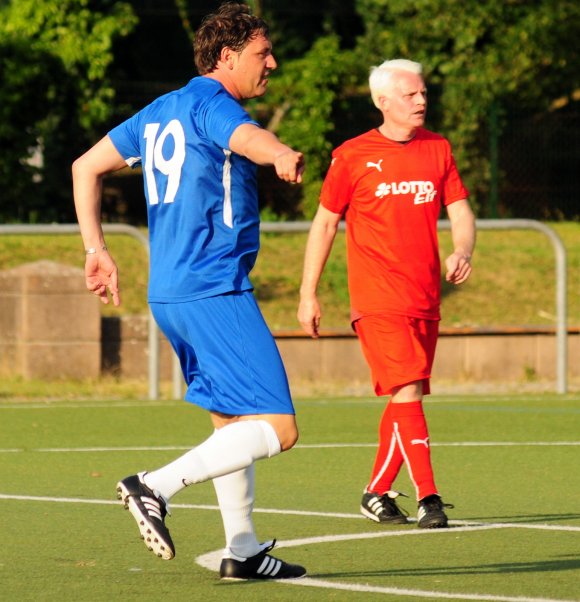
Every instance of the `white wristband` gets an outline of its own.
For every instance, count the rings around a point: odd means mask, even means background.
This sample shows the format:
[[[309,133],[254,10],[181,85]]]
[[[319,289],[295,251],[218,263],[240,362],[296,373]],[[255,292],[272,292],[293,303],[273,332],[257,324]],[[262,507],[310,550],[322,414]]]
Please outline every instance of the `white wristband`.
[[[92,247],[87,249],[86,248],[85,253],[86,255],[95,254],[97,253],[97,248]],[[108,246],[104,245],[101,248],[102,251],[106,251]]]

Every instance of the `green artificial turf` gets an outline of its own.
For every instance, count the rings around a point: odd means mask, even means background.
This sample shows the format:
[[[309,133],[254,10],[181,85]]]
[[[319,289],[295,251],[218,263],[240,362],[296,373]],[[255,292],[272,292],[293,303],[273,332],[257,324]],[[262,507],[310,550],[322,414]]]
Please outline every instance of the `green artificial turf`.
[[[296,449],[257,465],[256,529],[262,539],[278,538],[277,556],[306,565],[310,576],[300,583],[220,582],[215,572],[198,565],[198,557],[223,547],[223,534],[211,482],[189,487],[172,500],[172,516],[167,519],[178,552],[169,563],[155,557],[144,548],[131,515],[115,500],[115,482],[123,476],[167,463],[212,433],[207,414],[183,402],[100,401],[0,402],[0,501],[1,515],[0,578],[2,600],[95,602],[103,600],[151,601],[220,600],[337,600],[342,601],[393,600],[580,600],[580,484],[577,467],[580,448],[580,399],[576,396],[537,395],[533,396],[435,396],[426,403],[436,479],[444,500],[456,505],[449,513],[450,529],[420,532],[414,524],[384,527],[359,516],[357,507],[373,461],[376,430],[382,407],[377,399],[306,399],[295,402],[302,436]],[[395,486],[411,496],[400,503],[415,517],[413,490],[404,472]]]

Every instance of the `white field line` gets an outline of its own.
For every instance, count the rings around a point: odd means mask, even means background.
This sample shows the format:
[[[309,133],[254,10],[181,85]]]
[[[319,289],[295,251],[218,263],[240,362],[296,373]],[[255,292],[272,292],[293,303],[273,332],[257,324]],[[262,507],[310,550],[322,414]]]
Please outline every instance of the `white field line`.
[[[532,597],[511,596],[477,593],[460,593],[376,586],[365,584],[347,583],[306,577],[301,579],[287,580],[280,580],[276,582],[284,584],[347,591],[355,593],[371,593],[400,596],[411,596],[419,598],[430,598],[442,600],[454,599],[459,600],[471,600],[495,602],[579,602],[572,600],[568,600]],[[361,539],[373,539],[382,537],[406,535],[436,535],[450,532],[445,530],[414,530],[412,531],[394,531],[322,536],[277,542],[278,548],[356,540]],[[217,572],[224,551],[220,549],[202,555],[196,558],[196,562],[201,566],[209,570]],[[503,524],[490,524],[485,526],[475,527],[454,528],[451,532],[477,530],[493,528],[503,528]]]
[[[580,527],[571,526],[527,523],[491,523],[480,521],[472,521],[450,520],[451,530],[420,530],[412,531],[406,530],[370,533],[366,537],[385,537],[393,535],[422,535],[439,534],[452,532],[502,528],[509,528],[532,529],[550,531],[559,531],[580,532]],[[44,496],[37,496],[0,493],[0,500],[9,500],[54,503],[89,504],[100,505],[118,505],[122,503],[117,500],[110,500],[83,498],[75,498]],[[319,517],[326,518],[336,518],[368,520],[359,513],[345,513],[269,508],[254,508],[255,513]],[[219,507],[215,505],[187,504],[172,504],[171,508],[194,510],[219,511]],[[349,535],[339,535],[331,537],[358,539],[360,534]],[[294,545],[311,542],[309,539],[303,541]],[[414,522],[415,518],[409,517],[410,522]]]
[[[452,528],[447,530],[399,530],[333,535],[298,539],[276,542],[279,548],[387,537],[406,536],[443,536],[450,533],[477,531],[504,528],[522,528],[561,531],[580,531],[580,527],[574,527],[517,523],[473,523],[451,520]],[[579,602],[572,600],[503,596],[476,593],[472,594],[384,587],[322,580],[307,577],[299,580],[280,580],[279,583],[334,590],[349,591],[355,593],[373,593],[400,596],[410,596],[443,600],[457,599],[496,602]],[[0,494],[0,500],[34,501],[38,502],[110,505],[120,505],[119,501],[108,500]],[[313,512],[293,510],[267,509],[255,509],[254,512],[289,515],[320,516],[331,518],[350,518],[365,519],[359,514],[352,514]],[[200,556],[195,561],[202,566],[213,571],[218,571],[223,550],[216,550]],[[219,511],[219,507],[206,505],[172,504],[173,508]]]
[[[353,584],[327,581],[306,577],[302,579],[288,580],[279,580],[278,582],[287,584],[338,590],[360,593],[373,593],[398,596],[411,596],[422,599],[427,598],[443,600],[453,599],[458,600],[471,600],[487,602],[578,602],[578,600],[566,600],[560,599],[505,596],[486,594],[474,594],[430,591],[428,590],[417,590],[411,589],[373,586],[365,584]]]
[[[183,400],[173,400],[151,401],[144,402],[140,401],[122,401],[105,403],[88,401],[72,402],[63,402],[59,399],[54,400],[48,400],[44,402],[38,402],[30,403],[27,401],[12,403],[0,403],[0,411],[5,410],[31,410],[44,409],[48,410],[55,409],[88,409],[134,408],[161,407],[168,407],[172,406],[183,405]]]
[[[92,399],[64,401],[60,398],[52,398],[41,401],[20,400],[12,401],[5,400],[0,402],[0,410],[57,409],[82,409],[139,408],[183,406],[184,399],[145,400],[140,399],[128,400],[120,400],[96,401]],[[518,405],[524,405],[535,402],[541,402],[546,403],[547,394],[553,395],[549,391],[545,394],[535,394],[531,392],[498,393],[477,393],[474,386],[474,392],[461,391],[449,394],[442,393],[438,394],[433,393],[429,399],[429,404],[463,404],[475,401],[483,403],[512,403]],[[361,407],[365,405],[385,405],[384,397],[375,397],[370,394],[365,396],[343,397],[332,396],[316,399],[295,396],[296,404],[303,404],[307,406],[348,405]],[[580,397],[577,391],[570,391],[565,401],[574,403],[580,401]]]
[[[180,451],[189,450],[192,446],[175,446],[133,446],[111,447],[78,447],[56,448],[33,448],[26,450],[22,448],[0,448],[0,453],[17,453],[27,451],[41,453],[84,453],[135,452]],[[580,446],[580,441],[545,441],[541,442],[535,441],[519,442],[467,441],[465,442],[438,442],[431,443],[431,447],[523,447]],[[306,449],[376,448],[377,443],[321,443],[319,444],[298,444],[293,449],[297,450]]]

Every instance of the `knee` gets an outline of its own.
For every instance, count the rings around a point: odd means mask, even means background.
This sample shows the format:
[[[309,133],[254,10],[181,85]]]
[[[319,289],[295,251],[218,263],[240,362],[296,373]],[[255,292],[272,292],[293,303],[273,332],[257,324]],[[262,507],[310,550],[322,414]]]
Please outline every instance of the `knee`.
[[[280,445],[281,451],[286,451],[292,448],[296,443],[299,436],[298,429],[294,415],[277,415],[272,417],[270,423],[276,432]]]
[[[292,448],[296,443],[298,441],[299,435],[298,429],[295,423],[294,424],[286,428],[281,432],[278,433],[281,449],[282,451],[286,451]]]
[[[287,415],[277,414],[275,415],[267,415],[247,416],[240,418],[244,420],[262,420],[270,424],[278,440],[280,447],[280,451],[286,451],[292,448],[296,443],[299,436],[298,429],[294,415]]]

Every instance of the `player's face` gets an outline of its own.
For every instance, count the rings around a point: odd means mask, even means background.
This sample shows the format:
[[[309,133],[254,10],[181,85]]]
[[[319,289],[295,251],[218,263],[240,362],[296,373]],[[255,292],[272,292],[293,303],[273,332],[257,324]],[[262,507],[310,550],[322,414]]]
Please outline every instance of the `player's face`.
[[[268,81],[268,74],[278,66],[272,54],[272,46],[270,41],[265,37],[260,35],[250,41],[242,51],[238,54],[235,70],[235,76],[237,81],[237,85],[241,98],[252,98],[261,96],[266,92]]]
[[[420,75],[404,72],[396,75],[392,92],[383,102],[383,110],[387,110],[387,118],[397,126],[414,129],[423,125],[425,120],[427,105],[427,91],[423,79]]]

